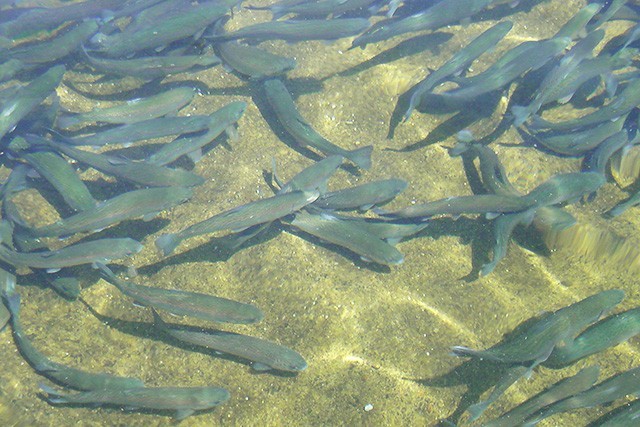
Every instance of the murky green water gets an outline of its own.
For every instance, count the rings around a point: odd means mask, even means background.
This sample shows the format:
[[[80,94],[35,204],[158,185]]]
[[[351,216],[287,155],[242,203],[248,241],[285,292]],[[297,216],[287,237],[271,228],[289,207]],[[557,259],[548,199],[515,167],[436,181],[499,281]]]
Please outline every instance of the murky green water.
[[[484,348],[495,343],[522,322],[547,310],[555,310],[604,289],[623,288],[628,294],[620,310],[639,305],[637,274],[622,258],[609,262],[574,256],[570,246],[545,256],[528,240],[510,244],[507,258],[487,277],[477,279],[476,271],[490,256],[490,223],[475,218],[437,220],[416,238],[397,245],[405,255],[405,263],[392,269],[368,265],[342,249],[275,229],[232,254],[222,248],[220,240],[209,236],[187,240],[171,258],[162,259],[152,242],[162,233],[177,231],[221,211],[273,193],[262,176],[275,156],[280,174],[287,179],[312,162],[283,143],[264,120],[256,104],[264,103],[259,85],[249,84],[218,67],[205,72],[179,75],[165,82],[184,80],[207,91],[181,113],[207,114],[236,99],[250,104],[239,124],[240,140],[214,149],[193,170],[207,179],[191,200],[148,223],[134,221],[117,228],[117,235],[144,236],[145,250],[124,263],[138,268],[137,283],[209,293],[255,304],[267,314],[260,324],[226,329],[274,340],[299,351],[308,360],[309,368],[295,377],[253,372],[249,366],[186,346],[177,346],[152,328],[151,312],[137,307],[89,270],[83,277],[82,302],[67,302],[29,276],[20,276],[23,324],[37,348],[58,362],[90,370],[140,377],[148,386],[220,385],[232,392],[231,400],[220,408],[185,419],[181,426],[230,425],[433,425],[474,401],[496,379],[493,372],[466,369],[463,361],[448,354],[453,344]],[[320,134],[347,149],[374,144],[373,169],[356,176],[340,170],[329,183],[332,189],[398,176],[411,184],[389,207],[471,193],[460,159],[447,155],[459,128],[450,125],[451,115],[428,115],[417,112],[387,140],[390,118],[399,95],[496,21],[490,20],[442,29],[451,39],[436,34],[419,36],[414,43],[398,43],[410,37],[401,37],[364,49],[348,50],[351,42],[264,43],[272,52],[295,57],[299,65],[289,76],[288,88],[297,96],[298,108]],[[40,378],[18,354],[8,327],[0,336],[0,418],[4,426],[103,425],[144,426],[172,424],[170,416],[110,409],[56,407],[47,404],[37,392]],[[521,136],[511,127],[493,145],[515,186],[525,192],[556,173],[578,170],[579,160],[554,157],[522,144]],[[587,364],[600,364],[602,379],[636,365],[640,342],[637,338],[561,371],[539,368],[530,380],[521,380],[487,412],[488,420]],[[485,68],[505,49],[525,40],[549,37],[585,3],[553,0],[509,16],[515,26],[495,51],[474,65],[473,73]],[[637,241],[639,225],[636,207],[613,221],[604,221],[599,215],[625,196],[610,180],[593,203],[568,207],[581,223]],[[64,106],[77,111],[92,106],[81,94],[120,92],[122,84],[137,84],[118,80],[96,81],[96,77],[80,71],[67,73],[59,92]],[[20,199],[34,220],[53,221],[53,211],[34,190]],[[582,425],[610,409],[595,408],[555,417],[545,425]],[[494,115],[470,126],[478,136],[490,133],[504,112],[506,101],[499,104]],[[267,13],[244,10],[236,14],[233,25],[241,26],[271,18]],[[108,186],[97,173],[85,172],[84,178],[94,180],[96,195],[108,196]],[[614,21],[607,26],[607,39],[633,25],[627,21]],[[207,326],[204,322],[175,318],[170,321]],[[387,151],[409,146],[417,149],[403,152]]]

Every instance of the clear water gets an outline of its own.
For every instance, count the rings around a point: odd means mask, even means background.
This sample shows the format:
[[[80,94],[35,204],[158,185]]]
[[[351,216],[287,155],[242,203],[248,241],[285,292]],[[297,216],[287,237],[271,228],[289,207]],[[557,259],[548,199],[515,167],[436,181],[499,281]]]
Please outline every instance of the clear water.
[[[434,425],[476,400],[495,380],[493,369],[472,369],[448,352],[454,344],[483,349],[497,342],[521,323],[548,310],[555,310],[604,289],[622,288],[628,293],[619,310],[639,305],[635,252],[621,254],[599,244],[599,236],[615,233],[635,247],[640,226],[635,208],[614,220],[603,220],[600,215],[626,195],[609,180],[593,203],[567,207],[580,221],[582,236],[559,238],[555,250],[545,254],[530,235],[510,244],[508,255],[488,277],[476,278],[476,270],[490,257],[490,223],[472,218],[437,220],[419,236],[397,246],[406,255],[404,264],[390,269],[369,265],[341,249],[275,229],[231,255],[219,247],[221,234],[190,239],[170,258],[163,259],[152,244],[160,233],[176,231],[226,209],[273,194],[263,177],[275,156],[280,175],[287,179],[312,162],[283,143],[268,126],[253,100],[263,101],[260,88],[218,68],[169,78],[165,81],[183,81],[208,90],[181,113],[207,114],[236,99],[250,103],[239,125],[240,140],[214,149],[194,167],[207,180],[190,202],[163,214],[151,223],[132,222],[118,228],[118,235],[144,236],[145,250],[124,263],[138,268],[137,283],[209,293],[255,304],[265,312],[265,319],[257,325],[224,328],[273,340],[295,349],[306,357],[310,368],[296,376],[255,373],[249,366],[186,346],[173,346],[151,327],[151,313],[136,306],[91,271],[84,275],[82,298],[88,305],[66,301],[35,283],[35,276],[21,276],[22,322],[35,346],[56,361],[85,369],[139,377],[149,386],[226,386],[233,397],[222,407],[186,419],[181,425]],[[296,95],[298,108],[318,132],[345,149],[374,144],[373,168],[356,176],[340,170],[329,183],[332,189],[398,176],[411,184],[389,207],[472,193],[460,160],[447,154],[460,127],[449,120],[452,116],[417,113],[388,140],[389,121],[399,95],[496,21],[489,20],[441,29],[452,38],[430,35],[400,37],[362,49],[347,50],[352,40],[301,43],[265,42],[272,52],[295,57],[299,66],[289,74],[288,88]],[[55,407],[46,403],[38,393],[37,382],[45,381],[18,354],[8,327],[1,335],[0,414],[3,425],[37,426],[62,425],[171,425],[170,416],[110,409]],[[508,129],[493,145],[515,186],[525,192],[556,173],[579,170],[578,159],[553,157],[524,144],[514,128]],[[601,365],[601,379],[635,366],[640,344],[636,338],[561,371],[539,368],[530,380],[521,380],[486,413],[488,420],[588,364]],[[472,72],[483,70],[505,49],[525,40],[549,37],[585,3],[551,0],[508,16],[515,26],[497,48],[474,65]],[[140,83],[124,79],[96,81],[96,77],[79,70],[67,74],[59,92],[64,106],[75,111],[92,107],[85,94],[115,93]],[[36,191],[30,191],[19,200],[34,220],[53,221],[53,211]],[[555,417],[544,425],[583,425],[610,409],[594,408]],[[490,133],[504,113],[506,98],[491,116],[468,126],[479,136]],[[236,14],[233,25],[242,26],[269,19],[269,13],[244,10]],[[95,182],[96,195],[110,196],[99,174],[87,170],[82,177]],[[633,23],[617,20],[607,25],[607,38],[621,33]],[[169,321],[209,326],[191,319]],[[409,146],[416,149],[402,152],[386,151]]]

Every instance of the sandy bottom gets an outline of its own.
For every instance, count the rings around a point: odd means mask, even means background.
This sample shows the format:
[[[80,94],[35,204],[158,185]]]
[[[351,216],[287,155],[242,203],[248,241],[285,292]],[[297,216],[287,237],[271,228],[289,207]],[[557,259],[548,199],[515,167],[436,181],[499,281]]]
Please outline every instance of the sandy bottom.
[[[35,346],[56,361],[85,369],[139,377],[150,386],[185,386],[216,385],[228,388],[233,397],[222,407],[186,419],[181,425],[434,425],[472,403],[495,381],[494,368],[450,356],[449,349],[453,344],[481,348],[490,346],[527,319],[569,304],[604,289],[621,288],[628,294],[618,311],[639,305],[637,274],[628,255],[613,255],[594,234],[618,236],[637,248],[639,224],[636,207],[615,220],[603,220],[601,214],[626,195],[611,181],[605,185],[593,203],[568,207],[579,220],[582,237],[555,237],[556,251],[541,251],[531,235],[510,244],[508,255],[488,277],[477,278],[478,268],[491,257],[490,222],[478,218],[437,219],[416,238],[398,244],[406,262],[392,269],[368,264],[342,249],[276,228],[235,252],[223,250],[223,234],[189,239],[170,258],[162,258],[152,243],[160,234],[179,230],[226,209],[273,194],[263,177],[275,157],[280,175],[287,179],[313,162],[281,141],[256,107],[265,103],[258,83],[249,84],[220,68],[166,79],[167,84],[182,80],[203,90],[183,114],[207,114],[236,99],[250,104],[239,125],[240,139],[210,151],[193,169],[207,179],[191,200],[150,222],[134,221],[103,232],[104,236],[131,236],[142,240],[146,249],[121,264],[137,267],[136,283],[208,293],[255,304],[265,312],[265,319],[257,325],[224,328],[273,340],[301,352],[310,367],[297,376],[256,373],[248,365],[171,341],[153,329],[151,312],[135,306],[90,269],[81,270],[83,303],[65,301],[31,275],[21,276],[22,322]],[[388,139],[389,122],[399,95],[496,21],[491,19],[462,26],[451,26],[434,35],[421,35],[412,43],[401,37],[363,49],[347,50],[352,41],[263,44],[274,52],[295,57],[299,64],[286,82],[301,112],[324,137],[348,149],[374,144],[373,168],[358,175],[340,170],[329,183],[331,189],[397,176],[410,185],[389,207],[472,193],[459,158],[450,158],[446,149],[455,143],[455,132],[467,125],[478,136],[490,135],[504,113],[505,100],[498,102],[495,114],[464,126],[452,116],[417,112]],[[4,425],[36,426],[61,425],[171,425],[170,416],[109,409],[56,407],[45,403],[36,384],[44,380],[19,356],[8,328],[1,334],[0,415]],[[512,126],[492,143],[515,186],[526,192],[555,173],[579,170],[578,159],[553,157],[525,144]],[[640,342],[637,338],[561,371],[539,368],[530,380],[521,380],[487,412],[488,420],[560,379],[591,363],[601,365],[601,379],[636,365]],[[483,70],[503,50],[524,40],[549,37],[584,3],[553,0],[509,15],[515,24],[511,33],[472,69]],[[81,95],[103,99],[139,82],[116,80],[95,81],[97,77],[80,70],[68,73],[59,92],[64,106],[73,110],[89,109],[93,103]],[[54,212],[34,190],[23,197],[22,204],[44,223]],[[553,418],[555,425],[581,425],[609,410],[595,408]],[[88,171],[96,197],[110,197],[115,189],[98,174]],[[237,26],[269,19],[269,14],[246,10],[236,14]],[[623,31],[632,24],[618,20],[607,27],[607,38]],[[168,321],[212,327],[202,322],[165,316]]]

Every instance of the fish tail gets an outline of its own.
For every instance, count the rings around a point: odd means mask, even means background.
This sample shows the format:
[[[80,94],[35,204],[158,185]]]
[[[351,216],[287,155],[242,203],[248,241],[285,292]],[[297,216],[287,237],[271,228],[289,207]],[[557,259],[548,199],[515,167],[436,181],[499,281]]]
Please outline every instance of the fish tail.
[[[366,146],[349,152],[347,158],[354,163],[359,167],[363,169],[369,169],[371,166],[371,154],[374,146]]]
[[[162,252],[165,257],[171,254],[180,242],[180,241],[176,234],[164,234],[158,238],[155,242],[157,248]]]
[[[514,126],[518,127],[522,125],[528,118],[529,114],[528,108],[525,106],[514,105],[511,109],[511,112],[514,118]]]
[[[43,383],[39,383],[39,388],[43,391],[48,394],[46,399],[51,403],[66,403],[67,401],[64,394]]]
[[[157,312],[153,307],[150,307],[151,310],[153,315],[154,321],[154,326],[157,328],[161,329],[165,329],[167,328],[166,321],[165,323]]]
[[[7,290],[3,290],[3,295],[5,302],[7,308],[13,317],[17,317],[19,312],[20,304],[20,296],[17,292],[13,292],[9,293]]]

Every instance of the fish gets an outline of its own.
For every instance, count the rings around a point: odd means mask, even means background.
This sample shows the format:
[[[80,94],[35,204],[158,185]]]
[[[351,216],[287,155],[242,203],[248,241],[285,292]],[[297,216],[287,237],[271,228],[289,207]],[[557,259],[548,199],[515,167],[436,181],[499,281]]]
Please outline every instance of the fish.
[[[273,175],[276,182],[280,187],[278,194],[282,194],[294,191],[310,191],[317,190],[321,193],[325,193],[327,181],[335,172],[342,163],[344,159],[341,155],[332,155],[314,163],[297,174],[286,183],[282,182],[277,175],[275,161],[273,161]]]
[[[618,132],[622,130],[627,115],[625,115],[614,121],[606,121],[591,127],[567,132],[567,131],[560,132],[556,131],[542,132],[536,132],[527,126],[530,135],[535,139],[536,143],[555,153],[572,156],[582,156],[599,145],[605,140]]]
[[[548,406],[528,419],[522,425],[526,427],[530,427],[535,425],[540,421],[554,414],[568,411],[574,409],[589,407],[606,404],[629,395],[637,395],[640,391],[640,367],[636,367],[609,378],[586,390],[554,403]]]
[[[195,136],[188,135],[177,138],[170,142],[164,145],[157,151],[147,157],[146,162],[160,166],[164,166],[178,159],[183,155],[189,155],[192,160],[197,160],[202,154],[202,148],[206,145],[210,143],[223,132],[233,136],[235,128],[233,127],[242,116],[247,106],[246,102],[242,101],[235,101],[221,108],[210,115],[206,132]]]
[[[395,222],[386,219],[382,220],[380,219],[356,217],[333,214],[331,215],[342,221],[351,221],[368,233],[386,241],[390,244],[394,245],[404,238],[416,234],[430,225],[425,222],[420,223],[400,222]]]
[[[175,328],[164,322],[156,312],[152,310],[154,317],[155,326],[170,336],[180,341],[232,355],[252,362],[252,367],[257,371],[274,370],[296,373],[307,369],[307,362],[299,353],[289,348],[273,342],[250,336],[217,330],[210,330],[201,332]]]
[[[640,398],[633,401],[606,414],[597,421],[603,420],[595,425],[602,427],[635,427],[640,419]],[[615,412],[615,414],[611,414]]]
[[[207,129],[211,121],[210,115],[193,115],[191,116],[160,117],[128,124],[123,124],[88,135],[71,137],[65,136],[61,136],[65,144],[76,146],[91,146],[96,147],[111,144],[121,144],[128,145],[138,141],[176,135],[199,132]]]
[[[103,389],[70,394],[59,391],[40,383],[40,387],[47,395],[46,400],[53,404],[75,404],[108,405],[133,408],[174,411],[176,421],[183,420],[197,411],[206,410],[223,404],[231,397],[227,389],[216,387],[138,387],[118,390],[114,389]]]
[[[260,10],[270,10],[275,20],[285,15],[294,14],[298,17],[310,18],[329,15],[336,17],[348,12],[369,7],[369,12],[371,12],[371,8],[376,8],[376,4],[381,2],[374,0],[321,0],[311,2],[305,1],[301,1],[291,4],[280,2],[263,7],[249,7],[249,9]]]
[[[63,158],[56,153],[49,151],[35,149],[33,150],[16,151],[16,147],[22,141],[28,148],[28,144],[20,137],[16,137],[10,143],[8,147],[21,158],[27,162],[38,174],[49,182],[58,192],[63,198],[69,207],[75,211],[82,211],[90,209],[96,205],[96,201],[93,197],[84,183],[79,177],[74,168]]]
[[[4,21],[0,24],[0,35],[6,37],[13,39],[17,39],[31,35],[43,30],[49,30],[57,27],[66,22],[75,21],[80,21],[91,18],[97,18],[101,17],[105,10],[113,10],[117,9],[125,4],[128,0],[94,0],[90,2],[84,2],[74,3],[58,7],[48,8],[34,8],[27,11],[12,19]]]
[[[205,181],[202,177],[194,173],[185,170],[168,168],[141,161],[134,161],[121,157],[117,157],[104,154],[98,154],[78,149],[72,146],[50,139],[31,134],[25,134],[24,139],[34,146],[43,146],[51,147],[73,159],[86,164],[97,170],[106,174],[116,176],[138,184],[159,187],[167,186],[174,187],[191,187],[200,185]]]
[[[606,179],[602,174],[595,172],[572,172],[570,173],[558,174],[549,179],[534,189],[522,198],[530,203],[537,208],[544,206],[548,206],[575,202],[585,195],[593,193],[605,183]]]
[[[639,307],[620,313],[612,315],[591,326],[580,334],[572,342],[567,342],[562,346],[557,346],[544,363],[544,365],[555,369],[567,366],[579,360],[624,342],[640,333],[640,307]]]
[[[83,48],[84,56],[90,65],[98,71],[108,75],[131,76],[146,80],[152,80],[196,69],[207,69],[212,67],[221,63],[221,59],[214,55],[173,55],[151,56],[127,59],[114,59],[95,56],[91,55]]]
[[[590,33],[584,38],[578,41],[551,69],[541,82],[539,87],[532,100],[528,105],[524,106],[515,105],[511,107],[511,111],[514,118],[514,126],[520,126],[533,114],[537,113],[542,106],[557,99],[556,95],[556,86],[568,76],[574,72],[582,60],[592,56],[593,51],[597,45],[601,42],[604,37],[604,30],[597,30]]]
[[[26,45],[25,47],[15,48],[10,50],[5,57],[20,61],[29,68],[57,61],[76,51],[81,45],[85,41],[98,31],[99,24],[94,20],[86,20],[74,26],[70,29],[62,34],[56,36],[55,38],[38,43]]]
[[[97,262],[108,263],[112,260],[126,257],[139,252],[144,247],[138,241],[128,238],[106,238],[73,244],[53,251],[25,252],[17,252],[0,243],[0,260],[16,267],[24,267],[45,269],[50,272],[55,272],[62,268],[86,264],[92,264]]]
[[[458,216],[464,214],[488,214],[493,215],[501,213],[508,213],[524,211],[532,207],[534,203],[533,201],[516,196],[489,194],[482,194],[478,195],[451,197],[421,204],[417,204],[398,210],[391,212],[379,212],[384,216],[398,218],[418,218],[425,220],[437,215],[449,215]]]
[[[571,42],[571,38],[566,37],[557,39],[556,38],[532,42],[525,42],[505,54],[489,68],[481,73],[460,81],[460,87],[437,94],[437,97],[448,105],[457,106],[465,105],[480,96],[502,88],[526,72],[540,68],[554,57],[560,54]]]
[[[164,116],[168,114],[173,113],[190,103],[195,94],[194,88],[184,86],[171,89],[149,97],[130,100],[125,103],[116,106],[98,109],[83,113],[76,113],[59,116],[57,119],[57,126],[62,129],[66,129],[83,124],[87,122],[96,123],[105,123],[120,124],[133,123],[141,121]]]
[[[223,230],[241,231],[258,224],[270,222],[297,211],[317,199],[319,195],[318,191],[295,191],[283,194],[278,194],[272,197],[258,200],[223,212],[193,225],[177,233],[165,234],[156,239],[155,244],[160,249],[164,256],[168,256],[184,239],[204,234],[208,234]]]
[[[104,264],[96,263],[104,279],[116,287],[124,294],[134,299],[137,303],[147,306],[168,311],[175,315],[184,315],[210,321],[227,323],[244,324],[256,323],[262,320],[264,316],[263,312],[256,306],[206,294],[170,289],[164,289],[140,285],[120,279]]]
[[[326,20],[322,19],[274,21],[260,23],[247,26],[233,32],[216,34],[206,37],[214,41],[226,41],[238,39],[249,39],[254,41],[277,40],[284,40],[292,42],[314,40],[336,40],[341,38],[354,36],[369,28],[370,22],[365,18],[341,18]]]
[[[379,22],[374,25],[367,31],[352,42],[351,48],[359,47],[363,48],[372,43],[375,43],[410,32],[414,32],[432,30],[451,24],[456,23],[474,15],[488,6],[496,0],[448,0],[450,1],[438,2],[427,8],[407,17],[400,18],[388,19]]]
[[[365,261],[378,263],[384,265],[397,265],[403,263],[404,257],[395,247],[367,231],[352,221],[343,221],[336,217],[327,213],[315,215],[305,212],[299,212],[290,223],[290,225],[327,242],[335,244],[348,249],[357,254]]]
[[[414,87],[410,100],[409,105],[403,117],[405,123],[410,117],[414,109],[422,102],[424,95],[450,76],[461,72],[467,68],[472,62],[484,53],[495,46],[511,29],[514,24],[510,21],[502,21],[491,27],[475,38],[467,45],[461,49],[450,59],[438,69],[431,72],[428,77],[423,80]]]
[[[595,111],[575,119],[559,122],[550,122],[538,116],[534,116],[532,121],[530,127],[534,129],[541,129],[541,128],[560,131],[566,131],[600,123],[619,120],[637,106],[640,102],[640,79],[634,79],[613,99],[607,104],[599,108]]]
[[[295,68],[296,64],[295,59],[273,54],[266,50],[253,46],[242,44],[235,41],[224,42],[216,43],[214,47],[216,51],[228,67],[240,74],[248,77],[252,80],[259,80],[283,74]]]
[[[590,3],[581,9],[559,29],[553,37],[568,37],[574,40],[579,36],[586,31],[586,26],[591,20],[602,8],[604,4],[593,2],[595,3]],[[589,32],[596,31],[594,29]]]
[[[142,217],[148,220],[161,211],[175,206],[185,202],[192,197],[193,193],[190,188],[182,187],[160,187],[135,190],[130,191],[101,202],[91,208],[62,219],[52,224],[27,230],[26,234],[31,237],[50,237],[69,236],[82,232],[93,232],[98,231],[125,220]]]
[[[499,261],[506,256],[508,244],[514,229],[519,225],[529,225],[533,220],[536,213],[536,208],[530,208],[524,211],[513,213],[507,213],[500,215],[494,220],[493,227],[493,231],[495,242],[493,250],[493,259],[489,262],[484,264],[479,271],[480,276],[485,276],[491,273],[495,268]]]
[[[640,189],[631,195],[631,197],[624,201],[619,203],[611,209],[605,213],[605,216],[612,218],[620,215],[630,208],[636,206],[640,204]]]
[[[71,367],[52,361],[35,348],[28,338],[22,326],[19,315],[20,305],[20,295],[14,291],[10,292],[3,290],[4,303],[11,314],[11,321],[14,339],[20,352],[30,365],[40,374],[64,386],[79,390],[98,390],[125,389],[144,386],[143,382],[137,378],[116,376],[105,373],[94,373]]]
[[[350,210],[359,209],[364,211],[370,209],[374,206],[382,204],[387,202],[406,189],[408,183],[401,179],[388,179],[386,180],[374,181],[357,186],[323,194],[309,206],[315,208],[333,210]]]
[[[358,149],[349,151],[337,146],[326,139],[316,132],[308,122],[302,117],[298,111],[294,101],[284,84],[278,79],[271,79],[264,81],[263,85],[268,102],[277,116],[278,120],[290,135],[303,147],[309,146],[314,148],[327,155],[340,155],[349,160],[362,169],[369,169],[371,166],[371,153],[374,147],[370,146],[362,147]]]
[[[486,350],[475,350],[462,346],[451,347],[453,354],[460,357],[473,357],[505,363],[514,363],[521,364],[530,363],[529,368],[530,370],[546,360],[556,346],[573,339],[584,327],[595,322],[604,314],[621,302],[624,297],[624,291],[614,289],[598,293],[547,315],[507,342],[498,344]]]
[[[593,386],[598,379],[599,371],[599,366],[590,366],[580,370],[577,374],[557,382],[540,393],[500,416],[499,418],[483,423],[483,427],[517,427],[523,425],[524,421],[544,407],[586,390]]]
[[[583,163],[583,170],[595,172],[605,175],[606,171],[606,166],[609,160],[613,155],[617,151],[631,145],[631,143],[628,138],[628,133],[625,129],[615,133],[604,140],[586,157]]]
[[[161,49],[175,41],[191,37],[199,38],[205,28],[224,16],[238,0],[221,0],[215,3],[191,4],[174,12],[158,17],[153,25],[141,26],[132,30],[128,28],[121,32],[109,35],[100,34],[92,39],[93,44],[92,49],[104,55],[115,58],[122,58],[137,52],[149,49]]]
[[[3,100],[0,115],[0,139],[8,133],[13,131],[18,123],[28,114],[46,99],[50,95],[54,93],[55,89],[62,80],[65,70],[64,65],[57,65],[50,68],[45,72],[29,82],[27,85],[22,87],[16,86],[19,89]]]

